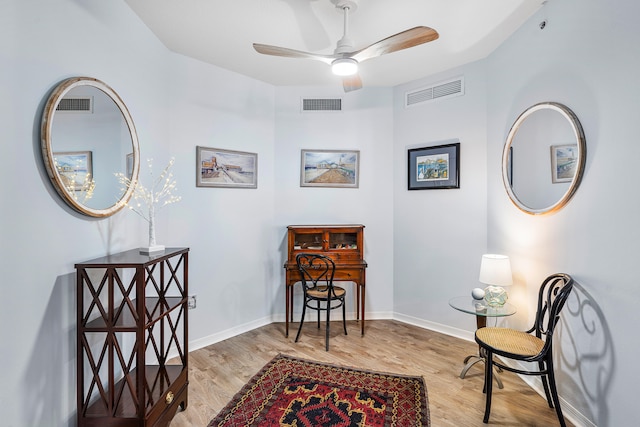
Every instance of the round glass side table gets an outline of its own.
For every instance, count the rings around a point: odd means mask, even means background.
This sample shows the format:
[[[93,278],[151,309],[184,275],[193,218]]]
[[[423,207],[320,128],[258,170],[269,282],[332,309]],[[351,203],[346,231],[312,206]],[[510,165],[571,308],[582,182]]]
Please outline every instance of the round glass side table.
[[[510,316],[516,313],[516,308],[513,304],[506,303],[502,306],[494,307],[487,304],[485,300],[477,300],[469,296],[460,296],[452,298],[448,304],[453,308],[459,311],[476,316],[476,324],[478,329],[486,326],[487,317],[503,317]],[[484,357],[480,348],[478,355],[469,355],[464,360],[465,365],[460,374],[460,378],[464,378],[468,370],[474,365],[479,362],[484,361]],[[504,387],[498,375],[494,375],[499,389]]]

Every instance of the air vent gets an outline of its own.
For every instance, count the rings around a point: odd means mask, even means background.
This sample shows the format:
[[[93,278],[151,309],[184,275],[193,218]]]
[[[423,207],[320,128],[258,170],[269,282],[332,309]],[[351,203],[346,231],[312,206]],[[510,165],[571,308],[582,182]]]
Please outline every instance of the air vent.
[[[410,92],[405,93],[405,107],[409,107],[428,102],[460,96],[464,94],[464,77],[459,77],[435,85]]]
[[[336,98],[334,99],[302,99],[302,112],[319,111],[342,111],[342,98]]]
[[[65,112],[81,112],[92,113],[92,97],[82,97],[78,98],[62,98],[56,108],[56,111]]]

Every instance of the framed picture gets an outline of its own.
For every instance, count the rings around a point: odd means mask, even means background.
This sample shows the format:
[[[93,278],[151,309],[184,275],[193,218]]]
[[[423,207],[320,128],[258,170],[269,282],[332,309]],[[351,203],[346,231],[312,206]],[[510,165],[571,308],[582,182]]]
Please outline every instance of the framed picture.
[[[257,154],[253,153],[196,146],[196,187],[257,188]]]
[[[566,145],[555,145],[550,147],[551,151],[551,160],[552,182],[553,183],[571,182],[575,174],[579,156],[577,144],[568,144]]]
[[[448,189],[459,188],[459,177],[460,143],[453,143],[444,145],[410,149],[408,151],[408,190],[441,189]]]
[[[92,151],[77,151],[75,152],[54,152],[53,155],[57,171],[65,188],[70,191],[80,191],[87,188],[87,184],[93,179],[92,160]]]
[[[302,150],[301,151],[300,187],[325,187],[348,188],[358,188],[359,184],[359,159],[360,155],[359,151],[331,150]]]

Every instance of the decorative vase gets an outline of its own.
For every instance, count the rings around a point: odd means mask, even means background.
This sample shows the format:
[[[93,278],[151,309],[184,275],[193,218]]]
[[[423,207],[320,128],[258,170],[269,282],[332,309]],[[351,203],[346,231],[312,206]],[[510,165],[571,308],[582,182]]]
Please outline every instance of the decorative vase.
[[[484,289],[485,293],[484,298],[488,305],[492,307],[500,307],[506,303],[508,296],[504,288],[497,286],[489,286]]]
[[[140,253],[145,254],[150,254],[164,251],[165,247],[164,245],[156,245],[155,228],[155,212],[152,203],[149,210],[149,217],[148,221],[149,227],[149,245],[140,249]]]

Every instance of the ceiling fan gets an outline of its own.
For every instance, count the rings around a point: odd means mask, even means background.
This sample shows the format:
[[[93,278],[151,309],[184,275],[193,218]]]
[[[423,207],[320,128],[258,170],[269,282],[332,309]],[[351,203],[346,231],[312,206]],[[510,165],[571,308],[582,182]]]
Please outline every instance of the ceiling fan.
[[[337,8],[342,10],[344,14],[344,28],[343,37],[337,42],[337,46],[332,55],[318,54],[280,47],[255,43],[253,45],[254,49],[261,54],[293,58],[310,59],[320,61],[332,66],[333,73],[343,77],[343,89],[347,92],[362,88],[362,81],[358,74],[358,64],[366,60],[436,40],[439,36],[437,31],[429,27],[421,26],[412,28],[388,37],[359,50],[354,50],[354,45],[348,34],[348,21],[349,13],[357,9],[357,0],[331,0]]]

